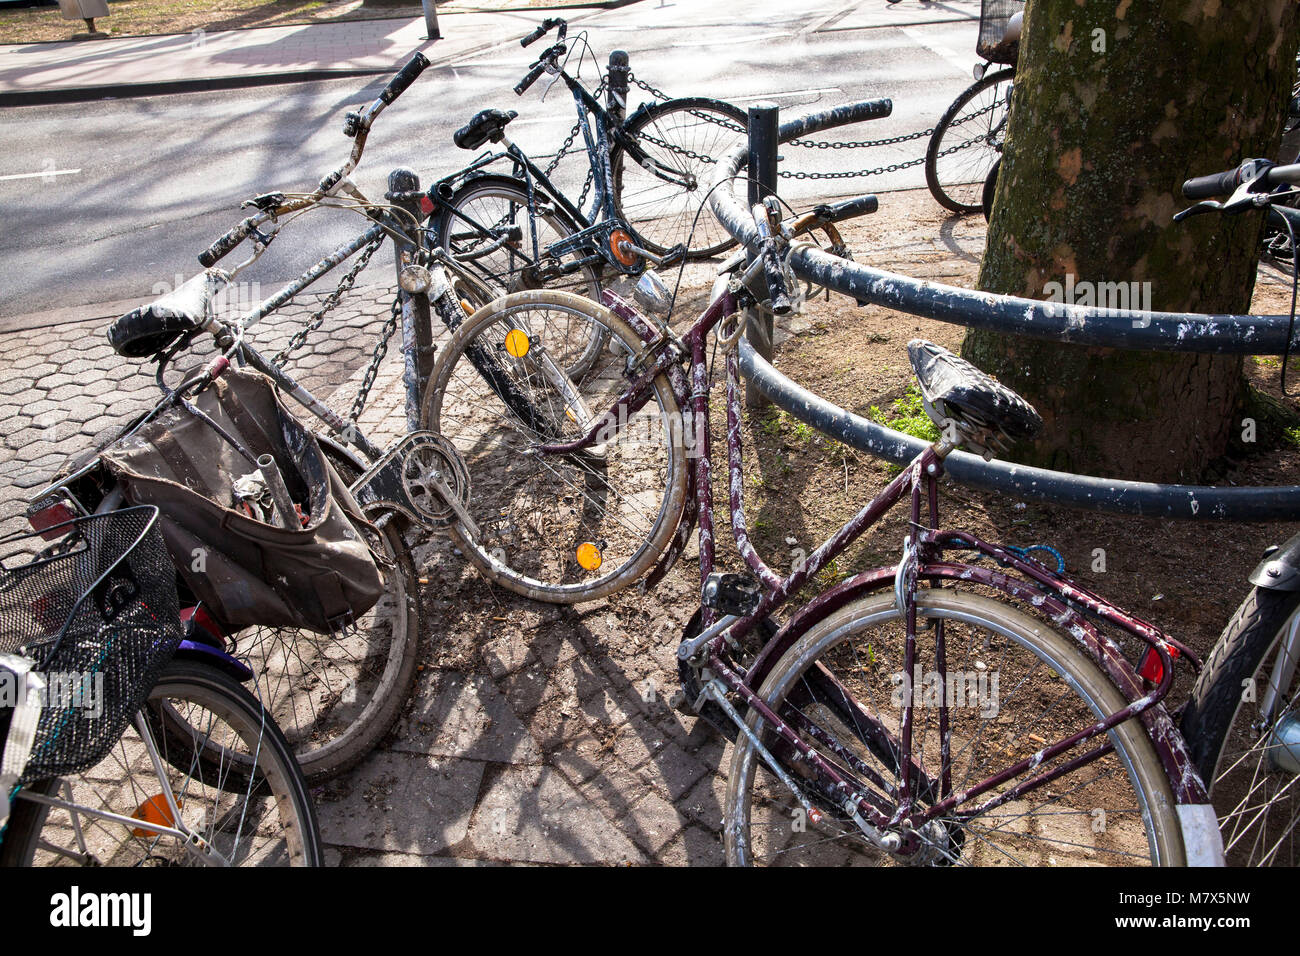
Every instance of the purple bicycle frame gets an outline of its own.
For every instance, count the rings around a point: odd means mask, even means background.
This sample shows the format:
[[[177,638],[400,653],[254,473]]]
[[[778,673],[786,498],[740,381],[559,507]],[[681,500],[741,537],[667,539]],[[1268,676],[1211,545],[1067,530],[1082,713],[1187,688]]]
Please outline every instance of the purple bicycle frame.
[[[932,444],[786,578],[766,566],[750,542],[744,514],[739,365],[734,349],[726,358],[726,384],[729,509],[736,548],[765,591],[754,611],[733,621],[698,649],[696,663],[706,663],[720,681],[765,721],[784,748],[813,772],[816,789],[843,808],[851,808],[874,827],[895,829],[904,821],[914,830],[940,816],[972,817],[1010,801],[1114,750],[1104,734],[1133,717],[1141,720],[1165,769],[1177,804],[1207,804],[1209,796],[1162,701],[1172,685],[1175,657],[1185,657],[1199,671],[1200,661],[1186,646],[1068,578],[1007,549],[966,533],[938,528],[938,484],[947,450]],[[754,691],[785,651],[818,622],[853,601],[895,583],[901,565],[872,568],[833,587],[797,609],[764,645],[746,672],[736,669],[728,653],[728,641],[739,642],[904,497],[910,498],[913,533],[903,563],[906,629],[904,671],[913,672],[917,611],[914,593],[920,580],[940,588],[947,581],[964,581],[993,588],[1051,620],[1099,666],[1128,702],[1123,708],[956,793],[952,789],[947,758],[948,704],[941,696],[939,732],[943,743],[940,780],[930,780],[912,758],[912,701],[905,702],[898,738],[860,709],[850,693],[822,668],[818,676],[854,720],[871,747],[885,750],[903,771],[895,788],[795,709],[783,720]],[[709,332],[739,311],[738,299],[728,290],[718,295],[679,341],[663,336],[631,305],[607,290],[604,302],[649,345],[639,374],[585,436],[570,443],[540,446],[543,454],[568,454],[590,446],[606,428],[615,428],[651,400],[653,379],[666,373],[680,407],[691,407],[701,444],[698,456],[689,461],[687,502],[677,532],[644,584],[650,588],[672,567],[698,523],[701,584],[714,571],[715,563],[706,343]],[[1159,658],[1162,673],[1157,684],[1140,678],[1115,641],[1092,625],[1089,615],[1143,641]],[[884,789],[894,809],[886,814],[861,780],[849,779],[804,738],[807,734],[870,784]],[[1012,572],[942,559],[944,549],[974,550]],[[1049,771],[1032,772],[1072,747],[1101,737],[1096,746]],[[936,665],[941,684],[948,682],[941,621],[936,623]],[[976,804],[971,802],[1029,771],[1030,777]],[[701,631],[715,623],[715,612],[703,607]],[[920,843],[914,833],[899,852],[914,851]],[[690,389],[681,367],[690,356]],[[920,523],[924,494],[928,524]]]

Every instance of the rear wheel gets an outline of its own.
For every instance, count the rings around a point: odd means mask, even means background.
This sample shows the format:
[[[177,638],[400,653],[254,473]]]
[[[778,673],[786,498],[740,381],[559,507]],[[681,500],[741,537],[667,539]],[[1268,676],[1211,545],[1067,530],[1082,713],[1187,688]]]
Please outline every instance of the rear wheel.
[[[888,817],[898,805],[904,702],[912,699],[911,789],[916,813],[973,786],[1124,706],[1120,693],[1068,639],[1006,604],[962,591],[932,588],[918,591],[917,655],[911,679],[905,679],[903,621],[891,592],[866,597],[819,622],[785,653],[762,684],[759,696]],[[1097,745],[1080,744],[973,798],[963,800],[912,830],[912,848],[896,857],[876,848],[802,761],[793,761],[787,748],[752,710],[747,723],[775,753],[825,819],[815,825],[788,789],[767,772],[751,742],[742,735],[734,751],[728,787],[725,838],[728,863],[775,865],[879,864],[950,865],[1183,864],[1184,852],[1167,777],[1142,724],[1132,719],[1109,732],[1115,751],[1070,769],[1064,765]],[[1040,772],[1062,771],[1055,779],[990,808],[982,805]],[[943,627],[947,680],[940,686],[935,659],[937,626]]]
[[[615,208],[649,251],[662,254],[680,243],[687,243],[690,258],[707,258],[735,245],[734,241],[708,209],[701,209],[721,157],[746,138],[747,115],[743,110],[719,100],[697,97],[658,102],[631,116],[624,130],[649,157],[669,168],[667,176],[638,166],[619,145],[611,151],[611,164],[615,174]]]
[[[282,735],[250,693],[227,675],[203,663],[179,659],[168,664],[133,724],[101,763],[77,776],[44,781],[18,793],[0,848],[0,865],[186,866],[191,865],[292,866],[319,865],[321,852],[314,808],[303,777]],[[68,805],[51,807],[32,798],[45,796]],[[135,822],[121,824],[102,815],[117,814]],[[248,775],[243,768],[256,765],[256,772]]]
[[[235,652],[254,668],[261,700],[284,732],[310,784],[316,785],[355,765],[374,748],[394,724],[413,686],[420,636],[416,574],[410,555],[393,520],[372,536],[372,546],[380,553],[385,592],[376,605],[343,634],[324,635],[300,628],[250,627],[234,635]],[[324,442],[321,449],[347,485],[361,475],[358,465]]]
[[[566,290],[600,302],[601,288],[598,273],[590,264],[576,266],[576,262],[584,256],[581,250],[554,257],[548,253],[548,248],[579,230],[559,209],[538,194],[531,204],[525,183],[507,176],[487,175],[469,179],[455,191],[436,219],[437,243],[494,298],[512,292],[542,288]],[[568,372],[579,375],[589,367],[606,342],[599,329],[592,328],[582,350],[578,351]],[[533,245],[531,228],[537,228],[537,246]],[[567,265],[573,270],[556,274]]]

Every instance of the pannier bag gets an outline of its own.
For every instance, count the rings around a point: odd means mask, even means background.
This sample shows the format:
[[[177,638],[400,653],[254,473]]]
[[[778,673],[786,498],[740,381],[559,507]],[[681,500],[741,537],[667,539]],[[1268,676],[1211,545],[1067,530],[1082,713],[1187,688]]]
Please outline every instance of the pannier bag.
[[[292,501],[301,512],[288,528],[275,526],[257,517],[264,511],[240,501],[234,485],[257,470],[212,424],[177,405],[103,453],[104,464],[123,485],[128,502],[159,506],[164,540],[183,581],[215,617],[232,630],[257,625],[305,628],[320,633],[336,633],[374,606],[384,591],[378,560],[365,535],[374,533],[342,480],[324,456],[315,437],[283,406],[270,379],[252,370],[232,369],[192,400],[192,404],[242,444],[256,458],[269,453],[277,463]]]

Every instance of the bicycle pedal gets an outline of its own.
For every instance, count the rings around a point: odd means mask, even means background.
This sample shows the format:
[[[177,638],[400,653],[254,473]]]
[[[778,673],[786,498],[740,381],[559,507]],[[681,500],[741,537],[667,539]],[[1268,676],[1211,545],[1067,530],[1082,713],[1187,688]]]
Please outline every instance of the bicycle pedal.
[[[685,243],[680,243],[667,251],[658,264],[661,267],[667,267],[676,266],[686,259],[687,253],[687,248]]]
[[[748,616],[757,608],[762,596],[760,584],[754,577],[742,574],[714,572],[709,574],[703,587],[701,603],[705,606],[723,613],[741,617]]]

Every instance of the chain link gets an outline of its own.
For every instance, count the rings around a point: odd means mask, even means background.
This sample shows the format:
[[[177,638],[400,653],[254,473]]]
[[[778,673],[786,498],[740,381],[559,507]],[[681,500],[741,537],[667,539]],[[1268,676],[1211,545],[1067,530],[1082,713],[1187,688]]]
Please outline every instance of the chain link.
[[[355,424],[363,411],[370,391],[376,379],[380,365],[387,352],[389,342],[396,330],[402,313],[401,297],[399,295],[394,298],[390,311],[390,315],[381,332],[357,395],[349,413],[348,421]]]
[[[336,289],[327,296],[320,309],[309,317],[302,328],[291,337],[285,347],[271,359],[272,363],[276,368],[282,368],[292,353],[303,346],[309,336],[320,328],[327,313],[336,307],[341,298],[349,292],[354,284],[357,276],[365,267],[374,253],[384,241],[382,235],[365,247],[354,265],[343,278]]]
[[[794,139],[782,144],[811,149],[866,149],[896,145],[933,136],[936,128],[932,128],[879,140],[835,142],[806,139]],[[781,171],[778,175],[782,178],[800,180],[828,180],[882,175],[922,165],[925,161],[924,156],[910,161],[861,170],[838,172],[825,172]],[[643,132],[644,139],[664,149],[706,163],[716,163],[716,159],[662,141]],[[638,78],[632,73],[628,78],[637,86],[660,100],[672,99],[665,92]],[[692,114],[707,121],[743,133],[744,127],[715,116],[691,109]],[[950,128],[969,122],[999,107],[1003,101],[999,100],[950,124]],[[944,150],[936,155],[936,159],[978,144],[990,137],[976,137]]]

